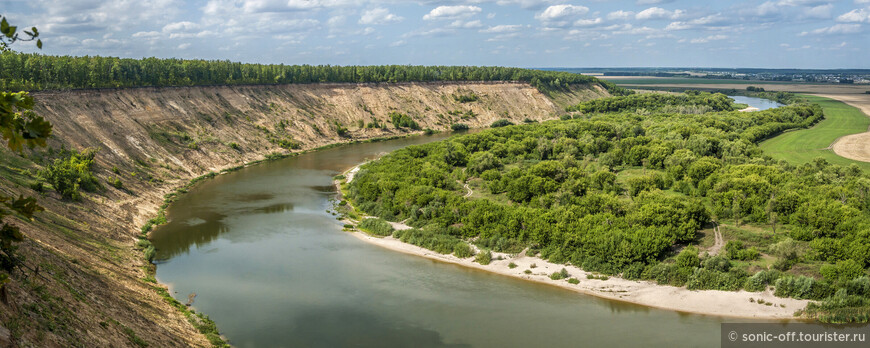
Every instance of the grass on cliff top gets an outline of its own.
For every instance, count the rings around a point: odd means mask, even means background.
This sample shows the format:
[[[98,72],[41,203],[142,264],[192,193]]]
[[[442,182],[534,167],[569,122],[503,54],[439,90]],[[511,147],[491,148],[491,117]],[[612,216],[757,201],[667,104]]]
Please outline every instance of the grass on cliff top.
[[[760,147],[766,154],[778,160],[783,160],[795,164],[807,163],[818,157],[825,158],[829,163],[847,166],[854,163],[866,170],[870,169],[870,163],[843,158],[834,153],[829,147],[840,137],[846,135],[866,132],[870,123],[870,118],[858,109],[836,100],[810,95],[801,95],[811,102],[819,104],[824,109],[825,119],[811,128],[785,133],[761,143]]]

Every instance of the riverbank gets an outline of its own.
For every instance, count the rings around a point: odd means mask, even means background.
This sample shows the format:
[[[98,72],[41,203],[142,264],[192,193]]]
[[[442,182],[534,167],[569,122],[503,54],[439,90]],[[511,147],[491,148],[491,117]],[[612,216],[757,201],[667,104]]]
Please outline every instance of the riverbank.
[[[724,317],[780,320],[797,319],[795,312],[805,307],[811,301],[776,297],[770,289],[763,292],[704,290],[698,291],[685,288],[662,285],[647,281],[638,281],[628,280],[617,277],[601,277],[597,274],[573,266],[552,263],[537,257],[531,257],[521,254],[513,256],[508,254],[493,252],[493,259],[490,264],[484,265],[474,262],[474,257],[460,258],[451,254],[447,255],[406,243],[392,237],[375,237],[354,228],[350,233],[359,240],[391,250],[507,276],[554,286],[584,294],[651,307],[681,312]],[[570,276],[559,280],[549,279],[552,273],[561,271],[564,267]],[[358,173],[360,164],[344,172],[349,183],[354,177],[348,173]],[[412,227],[399,223],[391,222],[394,228],[401,230]],[[358,221],[345,219],[344,223],[356,226]],[[336,186],[341,194],[341,180],[336,180]],[[572,278],[578,282],[573,284],[567,281]]]

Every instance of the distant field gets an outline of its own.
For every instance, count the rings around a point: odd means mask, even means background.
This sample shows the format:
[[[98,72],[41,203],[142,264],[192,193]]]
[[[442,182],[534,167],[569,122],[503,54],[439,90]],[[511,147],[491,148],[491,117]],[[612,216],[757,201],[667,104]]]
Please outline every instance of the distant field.
[[[834,164],[847,165],[858,163],[862,168],[870,170],[870,163],[851,160],[838,156],[829,147],[838,138],[845,135],[866,132],[870,123],[870,119],[858,109],[835,100],[816,96],[804,95],[812,102],[817,103],[824,109],[825,119],[812,128],[785,133],[761,143],[760,146],[765,153],[776,159],[785,160],[791,163],[798,164],[810,162],[817,157],[821,157]]]

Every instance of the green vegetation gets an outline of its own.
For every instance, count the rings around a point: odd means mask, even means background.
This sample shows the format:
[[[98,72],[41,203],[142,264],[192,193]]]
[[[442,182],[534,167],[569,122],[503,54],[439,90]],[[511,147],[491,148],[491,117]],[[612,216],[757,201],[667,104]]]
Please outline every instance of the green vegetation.
[[[137,59],[91,56],[86,57],[52,56],[8,52],[0,55],[0,89],[42,90],[47,89],[138,87],[147,86],[245,85],[256,84],[294,84],[336,82],[359,83],[457,81],[520,81],[529,83],[544,93],[567,89],[570,85],[596,84],[605,88],[612,94],[631,93],[609,82],[599,80],[594,77],[571,73],[500,67],[442,66],[410,66],[402,65],[380,66],[334,66],[241,64],[237,62],[220,61],[146,58]]]
[[[453,96],[454,100],[460,103],[466,103],[478,101],[479,97],[473,91],[467,90],[460,90],[455,94]]]
[[[500,119],[493,122],[490,127],[493,128],[505,127],[506,126],[514,125],[514,123],[506,119]]]
[[[712,94],[703,92],[687,91],[686,93],[677,95],[671,94],[653,93],[637,94],[625,97],[613,97],[596,99],[566,108],[566,111],[578,111],[584,113],[623,112],[625,111],[642,113],[652,111],[657,111],[675,113],[692,113],[699,114],[714,111],[731,111],[735,110],[732,99],[721,93]]]
[[[454,131],[459,131],[468,130],[469,128],[469,126],[465,124],[461,123],[455,123],[451,125],[451,129]]]
[[[398,128],[409,128],[415,130],[420,130],[420,126],[408,115],[396,112],[390,112],[389,116],[393,125]]]
[[[96,154],[96,150],[90,149],[80,153],[76,151],[62,151],[61,158],[56,159],[39,172],[39,176],[51,185],[59,193],[65,198],[75,200],[81,199],[80,188],[88,192],[93,192],[103,188],[91,172],[91,168]]]
[[[555,280],[559,280],[567,278],[570,276],[566,269],[562,267],[561,271],[555,272],[550,275],[550,279]]]
[[[555,263],[568,263],[602,275],[593,279],[619,274],[628,279],[646,279],[691,289],[760,290],[767,286],[780,286],[779,295],[811,298],[822,302],[811,316],[825,319],[837,308],[855,305],[861,308],[839,311],[836,320],[860,320],[865,298],[848,292],[849,281],[866,273],[870,260],[870,207],[865,201],[870,194],[870,177],[856,166],[844,167],[819,160],[797,166],[765,156],[756,143],[791,129],[808,128],[822,120],[822,108],[805,102],[753,113],[726,111],[701,114],[677,112],[682,105],[663,102],[661,107],[636,96],[611,99],[610,105],[620,105],[618,113],[588,113],[571,120],[499,128],[402,149],[365,165],[347,189],[347,197],[360,211],[392,221],[406,220],[411,227],[438,232],[434,236],[456,243],[473,240],[481,249],[517,253],[525,248]],[[728,243],[719,256],[708,256],[693,245],[699,242],[697,231],[718,220]],[[724,96],[696,93],[681,99],[692,105],[731,110],[733,105],[721,105]],[[464,182],[476,183],[476,198],[465,198]],[[492,258],[478,254],[481,262]],[[809,286],[801,276],[814,280]],[[675,255],[672,250],[681,246],[682,251]],[[858,313],[845,318],[843,313]]]
[[[485,250],[477,254],[474,261],[482,265],[486,265],[490,264],[492,260],[492,256],[491,251],[487,250]]]
[[[784,160],[794,164],[810,163],[817,158],[821,158],[830,163],[846,166],[855,164],[864,169],[870,169],[870,164],[841,157],[835,154],[829,147],[840,137],[846,135],[866,132],[870,123],[870,119],[858,109],[840,102],[826,98],[813,96],[802,96],[811,102],[820,105],[824,111],[825,119],[810,129],[793,131],[768,140],[760,144],[760,148],[768,155],[778,160]]]
[[[371,234],[379,236],[389,236],[393,234],[394,228],[387,221],[380,218],[366,218],[359,224],[359,228]]]

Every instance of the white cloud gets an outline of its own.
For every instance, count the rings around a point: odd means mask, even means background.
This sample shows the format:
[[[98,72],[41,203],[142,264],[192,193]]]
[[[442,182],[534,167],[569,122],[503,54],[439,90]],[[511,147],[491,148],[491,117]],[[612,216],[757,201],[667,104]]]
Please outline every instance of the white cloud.
[[[831,12],[833,8],[833,4],[828,4],[807,8],[803,12],[803,16],[807,18],[823,19],[827,19],[832,17]]]
[[[172,23],[165,25],[162,29],[163,33],[164,32],[191,31],[199,28],[199,25],[195,23],[187,21],[178,22]]]
[[[573,16],[582,15],[589,12],[589,7],[564,4],[562,5],[558,5],[550,6],[545,10],[537,15],[536,18],[543,21],[552,21],[561,20]]]
[[[520,25],[499,25],[491,27],[479,31],[482,33],[503,33],[514,32],[519,30],[524,26]]]
[[[706,43],[711,41],[722,40],[726,39],[729,37],[725,35],[712,35],[704,38],[698,38],[690,40],[690,43],[695,44]]]
[[[686,21],[677,21],[669,23],[664,30],[682,30],[695,29],[700,27],[704,27],[708,29],[714,28],[709,26],[713,25],[720,24],[726,21],[726,18],[717,13],[713,15],[707,16]]]
[[[861,24],[836,24],[829,27],[825,27],[817,29],[810,31],[805,31],[799,34],[799,36],[814,35],[822,35],[845,34],[851,34],[859,32],[861,28]]]
[[[635,15],[635,13],[631,11],[625,11],[620,10],[612,12],[611,12],[606,16],[610,20],[625,20],[629,19]]]
[[[600,18],[590,19],[580,19],[574,22],[575,27],[576,26],[585,27],[598,25],[602,23],[604,23],[603,22],[602,18],[598,17]]]
[[[639,5],[647,5],[656,4],[673,2],[673,0],[637,0],[636,4],[637,3]]]
[[[362,15],[359,21],[360,24],[370,25],[375,24],[383,24],[393,22],[398,22],[404,19],[403,18],[394,14],[390,13],[388,9],[382,8],[376,8],[371,10],[365,11]]]
[[[685,10],[676,10],[672,11],[666,10],[662,8],[656,7],[651,7],[640,12],[636,14],[635,18],[639,20],[664,19],[677,19],[685,15]]]
[[[192,45],[189,43],[184,43],[177,46],[177,49],[183,50],[188,48]]]
[[[482,11],[481,7],[464,5],[459,5],[455,6],[440,6],[432,10],[427,14],[422,17],[425,20],[456,19],[465,18],[472,16]]]
[[[836,18],[836,20],[840,22],[870,22],[870,10],[866,9],[855,9]]]
[[[483,26],[480,20],[469,21],[457,20],[456,20],[449,25],[450,28],[467,29],[474,29],[483,27]]]

